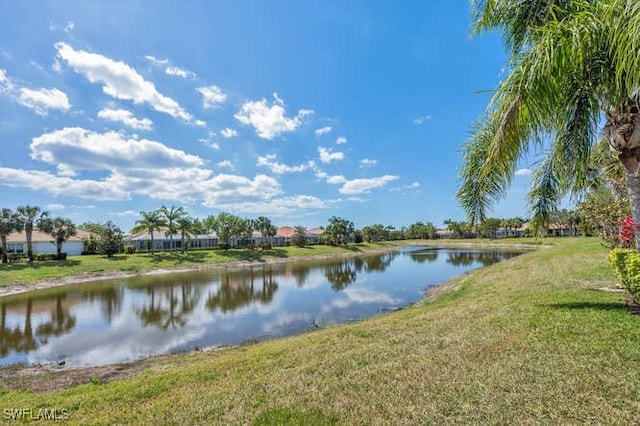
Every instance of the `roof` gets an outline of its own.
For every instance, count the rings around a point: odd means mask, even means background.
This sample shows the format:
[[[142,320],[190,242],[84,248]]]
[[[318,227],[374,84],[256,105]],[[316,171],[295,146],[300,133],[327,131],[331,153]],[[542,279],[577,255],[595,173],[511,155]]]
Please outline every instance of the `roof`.
[[[35,227],[32,232],[32,242],[50,242],[54,240],[51,234],[41,231]],[[8,235],[7,238],[7,243],[22,243],[26,242],[26,234],[24,230],[20,232],[14,232]],[[77,227],[76,231],[76,235],[70,237],[67,241],[85,241],[89,239],[91,232]]]
[[[295,234],[295,228],[288,226],[284,226],[277,229],[276,237],[292,238]],[[322,235],[325,231],[320,228],[314,228],[310,229],[305,229],[305,235],[309,236],[313,236]]]

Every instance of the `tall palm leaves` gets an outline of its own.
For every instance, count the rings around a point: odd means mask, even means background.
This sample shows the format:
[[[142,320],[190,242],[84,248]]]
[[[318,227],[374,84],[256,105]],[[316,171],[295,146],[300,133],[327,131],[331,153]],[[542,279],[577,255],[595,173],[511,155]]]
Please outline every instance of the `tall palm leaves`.
[[[159,210],[167,224],[168,228],[167,234],[168,234],[170,241],[170,252],[174,251],[173,250],[173,235],[176,231],[175,222],[182,217],[186,216],[186,213],[183,207],[178,207],[172,206],[168,209],[166,206],[162,206]]]
[[[48,212],[42,211],[40,207],[25,205],[17,208],[17,216],[21,227],[25,230],[27,246],[27,252],[30,263],[34,258],[33,254],[32,239],[34,225],[39,221],[48,217]]]
[[[150,235],[150,251],[153,255],[154,245],[154,231],[158,231],[162,227],[166,225],[163,217],[159,210],[146,212],[144,211],[140,212],[142,218],[136,221],[136,226],[130,231],[136,233],[134,232],[148,231]]]
[[[64,218],[58,217],[53,219],[45,219],[40,221],[39,226],[41,231],[49,233],[54,239],[56,246],[57,259],[62,259],[62,244],[77,233],[75,224],[71,220]]]
[[[627,184],[631,191],[637,186],[634,217],[640,220],[640,141],[639,112],[636,105],[640,80],[640,26],[628,27],[632,24],[640,24],[640,8],[636,0],[476,0],[472,3],[475,23],[474,32],[500,29],[511,54],[507,64],[509,72],[496,91],[484,116],[476,122],[473,135],[464,148],[461,185],[457,195],[465,211],[472,221],[481,221],[495,201],[504,194],[513,177],[519,160],[534,146],[547,152],[535,172],[530,193],[531,213],[539,225],[548,222],[559,198],[585,188],[589,175],[589,157],[598,134],[599,124],[606,119],[605,135],[609,144],[614,147],[627,170]]]

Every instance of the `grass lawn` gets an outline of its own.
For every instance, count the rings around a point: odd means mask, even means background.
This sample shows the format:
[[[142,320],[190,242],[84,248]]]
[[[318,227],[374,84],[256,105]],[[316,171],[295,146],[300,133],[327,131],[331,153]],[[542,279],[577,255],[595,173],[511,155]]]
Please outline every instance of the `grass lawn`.
[[[45,393],[11,389],[10,378],[0,384],[0,409],[66,409],[71,423],[126,423],[175,424],[196,423],[315,424],[490,423],[494,424],[553,423],[595,423],[640,424],[640,316],[630,314],[623,294],[599,290],[615,287],[614,275],[606,261],[606,252],[596,239],[565,238],[546,247],[452,280],[448,292],[441,293],[435,301],[426,301],[406,309],[356,323],[324,328],[297,336],[236,348],[143,361],[143,371],[133,377],[106,382],[98,379],[64,390]]]

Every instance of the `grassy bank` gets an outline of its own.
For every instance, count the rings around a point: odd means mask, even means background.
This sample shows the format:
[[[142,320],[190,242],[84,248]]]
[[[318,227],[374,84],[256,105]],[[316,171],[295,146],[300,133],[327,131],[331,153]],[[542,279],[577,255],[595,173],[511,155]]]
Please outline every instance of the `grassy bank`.
[[[0,383],[0,409],[66,409],[72,423],[286,423],[460,423],[606,423],[635,424],[640,422],[640,317],[631,315],[621,294],[599,290],[615,287],[613,273],[606,263],[606,253],[595,239],[566,239],[547,247],[458,278],[448,283],[451,290],[440,295],[438,299],[357,323],[320,329],[295,337],[219,351],[145,361],[143,371],[133,377],[105,383],[98,379],[66,390],[49,393],[10,390],[10,378]]]
[[[0,286],[17,283],[27,284],[42,280],[60,278],[76,275],[109,272],[136,272],[159,268],[196,267],[207,265],[234,262],[265,262],[271,260],[282,260],[313,256],[337,255],[355,253],[360,253],[396,247],[396,243],[388,243],[371,244],[363,243],[338,247],[319,245],[303,247],[279,247],[268,250],[233,249],[229,250],[194,250],[183,253],[158,252],[153,254],[143,253],[127,255],[122,254],[109,258],[97,255],[79,256],[73,256],[64,261],[37,261],[32,263],[24,262],[0,264]]]

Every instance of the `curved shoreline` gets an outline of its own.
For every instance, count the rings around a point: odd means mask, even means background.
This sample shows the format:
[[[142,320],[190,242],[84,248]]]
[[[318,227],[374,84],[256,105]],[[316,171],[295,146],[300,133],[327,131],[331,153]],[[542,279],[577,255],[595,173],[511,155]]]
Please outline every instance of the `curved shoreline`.
[[[215,345],[178,353],[159,354],[139,359],[129,360],[112,364],[89,366],[59,365],[55,362],[30,365],[14,365],[0,368],[0,381],[14,384],[8,387],[14,389],[28,388],[35,392],[47,392],[65,389],[97,380],[103,383],[134,376],[159,360],[175,359],[176,357],[213,352],[237,347],[240,345]],[[462,248],[504,249],[508,248],[525,249],[533,249],[541,247],[521,244],[508,244],[456,243],[424,243],[411,243],[367,251],[333,254],[302,256],[287,258],[274,258],[261,261],[239,261],[201,264],[197,265],[148,269],[132,272],[115,271],[79,274],[58,278],[41,280],[31,284],[18,284],[0,287],[0,299],[5,296],[16,295],[38,290],[76,284],[89,283],[114,279],[207,270],[227,270],[242,269],[271,264],[278,264],[344,258],[394,251],[408,245],[416,245],[447,248],[455,247]],[[426,301],[433,302],[443,293],[456,290],[460,287],[455,284],[468,272],[453,277],[430,288],[422,300],[413,304]]]

